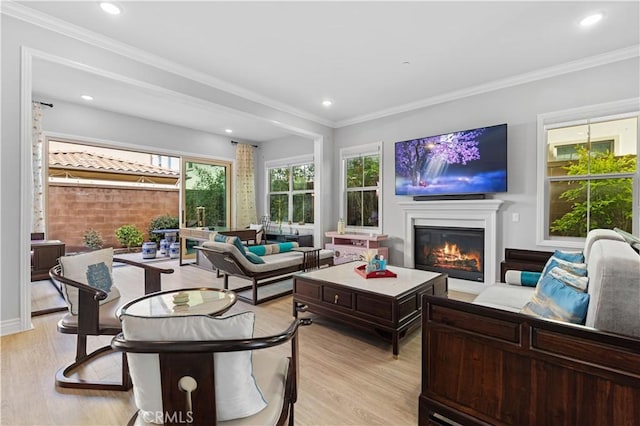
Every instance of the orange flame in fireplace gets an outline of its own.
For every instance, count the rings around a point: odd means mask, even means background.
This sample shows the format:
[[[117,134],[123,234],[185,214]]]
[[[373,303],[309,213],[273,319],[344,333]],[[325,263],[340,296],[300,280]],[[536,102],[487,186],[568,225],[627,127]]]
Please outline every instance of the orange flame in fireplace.
[[[446,256],[456,258],[460,258],[462,257],[460,252],[456,244],[451,244],[450,246],[448,242],[446,242],[443,251]]]
[[[475,252],[470,252],[466,254],[462,253],[456,244],[445,242],[444,246],[440,249],[429,250],[426,246],[424,249],[425,255],[435,255],[435,266],[465,270],[470,270],[481,271],[481,261],[479,253]]]

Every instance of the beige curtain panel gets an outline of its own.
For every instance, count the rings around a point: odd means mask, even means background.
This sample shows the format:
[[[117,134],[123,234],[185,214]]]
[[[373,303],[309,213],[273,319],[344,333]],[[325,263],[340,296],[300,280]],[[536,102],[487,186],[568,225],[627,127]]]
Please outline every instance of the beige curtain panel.
[[[253,154],[254,150],[253,146],[245,144],[237,144],[236,151],[237,174],[236,176],[237,190],[236,194],[237,198],[236,202],[237,206],[236,224],[237,228],[244,228],[257,221],[255,186],[255,167]]]
[[[37,103],[32,103],[32,162],[33,184],[32,219],[32,232],[45,232],[45,217],[44,194],[43,182],[44,178],[43,173],[44,137],[41,124],[42,116],[42,107]]]

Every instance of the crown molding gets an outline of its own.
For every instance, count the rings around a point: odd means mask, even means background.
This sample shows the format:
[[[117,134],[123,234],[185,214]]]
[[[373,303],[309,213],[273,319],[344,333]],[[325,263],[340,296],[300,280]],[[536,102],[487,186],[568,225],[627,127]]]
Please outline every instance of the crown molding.
[[[283,103],[193,69],[124,43],[119,42],[110,38],[14,2],[14,1],[1,1],[1,13],[6,15],[100,48],[167,72],[177,75],[265,106],[329,127],[333,127],[335,123],[318,116]]]
[[[635,58],[640,56],[640,43],[628,47],[554,66],[549,67],[480,85],[474,86],[391,108],[341,121],[335,122],[335,129],[361,123],[423,108],[468,97],[541,80],[586,69]]]

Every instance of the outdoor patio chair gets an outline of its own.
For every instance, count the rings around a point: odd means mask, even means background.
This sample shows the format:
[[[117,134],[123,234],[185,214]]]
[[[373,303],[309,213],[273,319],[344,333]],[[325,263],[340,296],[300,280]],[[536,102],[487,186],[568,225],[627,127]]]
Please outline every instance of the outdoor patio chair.
[[[50,269],[50,277],[62,291],[69,310],[58,323],[57,329],[60,333],[77,335],[76,353],[75,362],[59,370],[56,374],[56,385],[63,388],[93,389],[126,391],[132,388],[125,355],[122,356],[122,377],[120,382],[106,381],[90,381],[75,377],[70,377],[74,371],[95,359],[112,351],[110,344],[87,354],[87,336],[115,335],[121,332],[121,324],[116,314],[117,308],[131,298],[143,295],[129,295],[123,290],[121,298],[119,289],[112,284],[112,263],[116,262],[134,266],[144,269],[144,294],[161,291],[161,274],[172,274],[174,269],[164,269],[126,259],[113,258],[113,249],[103,249],[72,256],[64,256],[59,259],[59,264]]]

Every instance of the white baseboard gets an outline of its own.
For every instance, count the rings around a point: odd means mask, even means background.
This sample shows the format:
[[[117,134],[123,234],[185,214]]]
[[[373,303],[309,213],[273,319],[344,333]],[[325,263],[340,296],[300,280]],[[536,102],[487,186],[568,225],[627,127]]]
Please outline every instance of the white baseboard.
[[[3,336],[17,333],[33,329],[33,326],[30,322],[28,328],[24,329],[19,318],[11,319],[0,322],[0,335]]]

